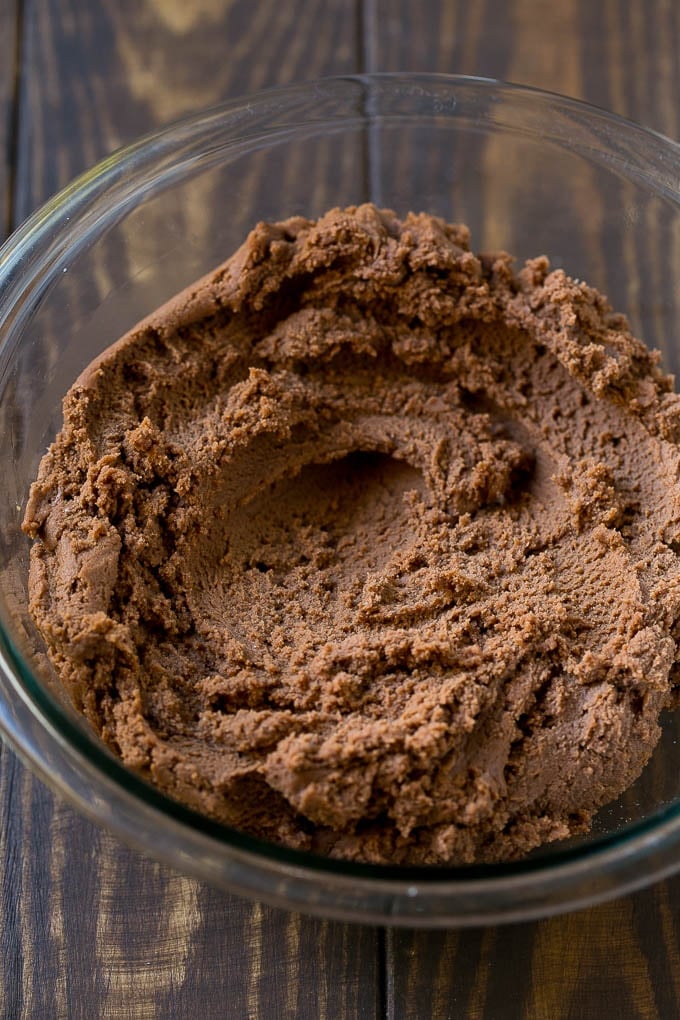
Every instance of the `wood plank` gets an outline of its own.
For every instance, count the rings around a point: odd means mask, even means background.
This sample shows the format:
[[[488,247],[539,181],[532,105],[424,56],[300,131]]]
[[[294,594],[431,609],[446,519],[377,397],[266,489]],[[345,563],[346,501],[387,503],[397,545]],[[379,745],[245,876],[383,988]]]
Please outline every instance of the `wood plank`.
[[[108,0],[92,5],[83,0],[26,0],[24,65],[34,70],[27,76],[19,167],[21,183],[18,219],[84,169],[122,144],[193,111],[269,86],[356,70],[357,24],[354,5],[342,0],[291,0],[287,2],[240,0],[142,0]]]
[[[32,776],[5,747],[0,763],[0,1015],[10,1017],[176,1017],[369,1017],[379,1016],[377,931],[313,920],[228,897],[142,857],[79,817]],[[25,0],[23,60],[25,72],[18,168],[17,221],[76,174],[127,140],[196,108],[270,84],[356,70],[357,37],[354,5],[338,0],[265,0],[255,5],[249,0],[110,0],[94,5],[86,0]]]
[[[426,71],[487,76],[575,96],[623,115],[676,139],[680,137],[680,109],[676,100],[680,92],[680,6],[673,0],[605,0],[601,3],[588,3],[584,0],[511,0],[480,0],[472,5],[461,0],[426,0],[416,11],[410,0],[366,0],[365,24],[372,35],[366,46],[371,71]]]
[[[24,965],[17,921],[19,902],[17,892],[21,887],[21,848],[23,836],[23,817],[13,809],[18,797],[17,782],[19,777],[18,762],[0,742],[0,867],[3,879],[0,885],[0,1014],[7,1016],[20,1016],[20,997],[17,992],[22,980]],[[18,60],[19,11],[17,3],[9,0],[0,6],[0,241],[4,240],[12,227],[14,136],[19,67]]]
[[[392,1020],[416,1016],[474,1019],[520,1017],[585,1020],[605,1016],[669,1017],[679,1015],[680,879],[674,879],[641,893],[573,915],[536,923],[476,931],[438,933],[390,931],[387,937],[387,1012]],[[680,7],[672,0],[604,0],[600,5],[583,0],[482,0],[474,4],[434,0],[417,8],[406,0],[370,0],[366,23],[372,34],[366,46],[373,70],[426,70],[486,75],[576,96],[639,121],[674,138],[680,137]],[[670,284],[658,267],[673,260],[660,224],[653,220],[626,234],[622,245],[628,268],[645,252],[654,271],[639,273],[637,285],[653,294]],[[663,345],[663,335],[649,337],[654,344]]]
[[[10,230],[12,197],[10,193],[12,185],[12,160],[14,144],[13,134],[15,125],[15,101],[18,82],[18,69],[17,65],[18,49],[19,15],[17,0],[5,0],[0,7],[0,243]]]
[[[394,984],[388,1003],[389,1018],[411,1017],[416,1002],[424,1016],[457,1020],[513,1020],[523,1018],[559,1020],[595,1020],[604,1017],[664,1018],[680,1015],[680,970],[678,956],[680,933],[677,905],[680,900],[680,879],[676,878],[647,890],[589,910],[534,923],[465,932],[420,933],[398,932],[388,933],[388,952]]]

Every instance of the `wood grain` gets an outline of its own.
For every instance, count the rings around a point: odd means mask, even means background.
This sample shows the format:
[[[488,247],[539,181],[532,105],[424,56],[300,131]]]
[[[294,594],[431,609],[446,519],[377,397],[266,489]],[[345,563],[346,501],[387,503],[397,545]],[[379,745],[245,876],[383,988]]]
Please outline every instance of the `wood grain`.
[[[409,0],[366,0],[365,22],[372,34],[366,46],[370,66],[365,69],[381,71],[420,70],[488,76],[571,95],[621,114],[677,139],[680,135],[680,7],[675,0],[606,0],[593,4],[582,0],[479,0],[478,4],[447,0],[429,0],[416,11]]]
[[[20,805],[22,772],[15,758],[0,743],[0,871],[2,878],[0,885],[0,1014],[4,1017],[19,1016],[20,999],[15,993],[22,979],[24,966],[19,923],[19,898],[16,891],[21,889],[22,848],[24,819]],[[15,150],[14,138],[18,76],[19,72],[18,53],[19,12],[16,3],[8,2],[0,6],[0,240],[4,240],[12,225],[12,193]]]
[[[9,1018],[182,1017],[220,1018],[285,1017],[371,1018],[379,1014],[377,934],[374,930],[316,921],[225,896],[142,857],[88,823],[50,793],[4,747],[0,761],[0,1016]],[[25,72],[18,160],[15,220],[19,220],[68,180],[125,141],[196,108],[270,84],[355,69],[356,38],[355,8],[338,0],[288,3],[215,0],[129,0],[91,4],[85,0],[26,0],[22,60]],[[0,64],[0,90],[11,80]],[[0,120],[5,132],[12,124],[7,113]]]
[[[11,223],[14,144],[14,134],[16,119],[16,102],[18,85],[18,54],[19,10],[15,0],[5,0],[0,7],[0,243],[9,232]]]
[[[387,952],[392,983],[388,986],[388,1018],[413,1017],[413,1003],[419,1003],[420,1015],[455,1020],[513,1020],[523,1018],[534,1020],[586,1020],[613,1016],[666,1019],[680,1014],[678,951],[679,930],[677,904],[680,898],[680,880],[674,879],[645,891],[596,908],[535,923],[467,932],[427,933],[388,932]]]
[[[34,71],[27,75],[18,174],[22,184],[17,216],[23,219],[34,206],[118,146],[190,112],[263,87],[356,70],[357,22],[354,5],[343,0],[294,0],[282,4],[272,0],[152,0],[103,0],[95,5],[81,0],[26,0],[23,63]]]

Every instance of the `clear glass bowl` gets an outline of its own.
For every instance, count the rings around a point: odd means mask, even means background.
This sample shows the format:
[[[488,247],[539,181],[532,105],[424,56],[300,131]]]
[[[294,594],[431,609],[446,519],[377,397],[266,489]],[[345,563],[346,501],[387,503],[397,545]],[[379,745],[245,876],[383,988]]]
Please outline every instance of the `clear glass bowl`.
[[[152,855],[217,886],[286,907],[344,919],[421,926],[469,925],[535,917],[596,902],[670,873],[680,862],[680,713],[667,715],[662,742],[638,783],[616,803],[600,812],[591,836],[544,848],[520,863],[459,868],[395,868],[343,863],[267,845],[225,828],[165,798],[114,758],[70,706],[54,677],[27,609],[28,542],[20,530],[23,508],[41,457],[61,424],[61,398],[82,368],[136,321],[233,252],[256,221],[303,214],[314,218],[329,208],[370,200],[401,213],[424,210],[470,225],[476,250],[507,249],[520,258],[541,254],[604,292],[649,345],[661,348],[668,369],[677,367],[680,351],[680,147],[667,139],[575,101],[482,79],[418,75],[352,76],[261,93],[194,116],[109,157],[34,214],[0,251],[0,408],[1,446],[0,725],[11,744],[48,783],[90,817]]]

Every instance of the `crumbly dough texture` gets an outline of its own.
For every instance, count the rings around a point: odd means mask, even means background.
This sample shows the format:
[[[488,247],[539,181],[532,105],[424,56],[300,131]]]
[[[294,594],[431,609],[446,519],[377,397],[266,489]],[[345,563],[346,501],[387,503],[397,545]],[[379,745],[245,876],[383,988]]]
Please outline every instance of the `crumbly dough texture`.
[[[544,842],[587,830],[592,813],[635,781],[659,739],[659,714],[671,698],[678,653],[680,602],[680,411],[671,380],[600,294],[536,257],[515,274],[508,254],[473,255],[467,229],[423,213],[404,217],[367,205],[256,227],[235,256],[126,335],[83,374],[64,399],[64,427],[42,462],[23,523],[31,538],[30,604],[60,678],[96,730],[124,761],[170,795],[238,829],[285,845],[370,862],[443,864],[516,858]]]

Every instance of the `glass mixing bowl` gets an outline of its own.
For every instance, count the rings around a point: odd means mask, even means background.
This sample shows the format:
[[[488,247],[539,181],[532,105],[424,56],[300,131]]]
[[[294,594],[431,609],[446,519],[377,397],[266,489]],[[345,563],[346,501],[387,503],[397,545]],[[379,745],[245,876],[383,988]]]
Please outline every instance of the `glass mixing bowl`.
[[[635,333],[661,351],[670,371],[680,356],[680,146],[619,118],[564,98],[481,79],[418,75],[361,75],[270,91],[203,112],[115,154],[87,173],[33,215],[0,250],[0,410],[1,446],[0,725],[10,743],[43,778],[87,815],[146,852],[219,887],[286,907],[338,918],[419,926],[469,925],[535,917],[596,902],[668,874],[680,864],[680,713],[666,715],[659,748],[638,782],[619,801],[599,812],[591,835],[541,849],[520,863],[454,868],[397,868],[344,863],[275,847],[227,829],[169,800],[117,761],[69,705],[50,668],[27,608],[28,541],[19,530],[23,509],[41,457],[61,424],[61,399],[82,368],[135,322],[233,252],[256,221],[302,214],[314,218],[329,208],[370,200],[399,212],[428,211],[471,226],[475,250],[507,249],[520,259],[540,254],[606,293],[616,309],[627,313]]]

